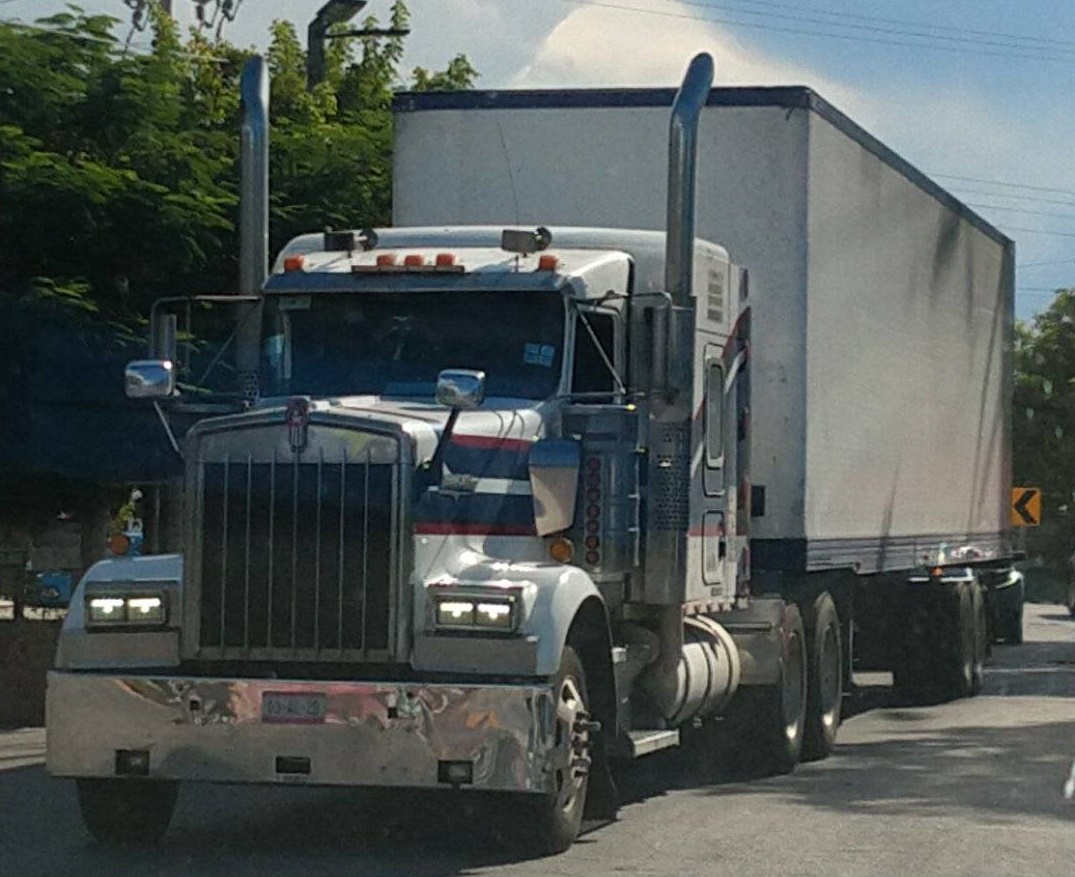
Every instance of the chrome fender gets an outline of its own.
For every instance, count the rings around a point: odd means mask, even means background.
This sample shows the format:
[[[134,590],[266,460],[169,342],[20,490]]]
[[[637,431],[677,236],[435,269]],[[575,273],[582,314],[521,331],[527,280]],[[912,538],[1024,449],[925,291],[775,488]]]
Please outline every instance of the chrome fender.
[[[546,562],[508,561],[471,555],[470,562],[420,586],[415,615],[417,633],[412,660],[413,669],[428,671],[550,677],[558,671],[562,652],[570,631],[584,605],[601,606],[600,621],[603,629],[593,632],[609,642],[608,620],[601,594],[587,573],[575,567]],[[472,636],[444,636],[433,632],[427,601],[439,587],[468,589],[489,587],[492,594],[499,589],[511,588],[521,596],[522,610],[519,628],[513,636],[482,635],[481,631]],[[592,622],[595,614],[591,608],[586,617]]]
[[[150,585],[163,588],[167,593],[172,618],[177,619],[181,605],[183,558],[178,554],[117,557],[99,561],[86,572],[74,590],[60,633],[54,665],[56,669],[90,669],[179,666],[179,629],[150,632],[102,632],[86,633],[85,596],[87,588],[95,585],[144,587]]]

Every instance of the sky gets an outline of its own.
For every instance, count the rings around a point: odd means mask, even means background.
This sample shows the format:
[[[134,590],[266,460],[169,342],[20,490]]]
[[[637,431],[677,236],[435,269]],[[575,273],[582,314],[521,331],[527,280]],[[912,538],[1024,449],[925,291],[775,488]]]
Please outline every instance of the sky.
[[[715,54],[718,85],[807,85],[1016,241],[1017,315],[1026,319],[1047,306],[1056,288],[1075,287],[1075,163],[1069,153],[1075,141],[1075,96],[1071,86],[1075,65],[1075,5],[1049,0],[823,0],[516,0],[408,0],[412,21],[405,65],[441,69],[453,55],[464,52],[481,75],[478,87],[676,86],[692,54],[703,49]],[[301,35],[325,0],[240,0],[234,19],[222,29],[226,38],[241,45],[265,46],[272,19],[291,19]],[[29,22],[63,9],[64,0],[0,0],[0,19]],[[81,7],[130,21],[129,0],[80,0]],[[174,12],[182,25],[194,24],[196,0],[173,0]],[[387,15],[391,0],[371,0],[362,14]],[[144,34],[134,34],[134,45],[148,41]],[[206,11],[212,11],[219,0],[207,0]]]

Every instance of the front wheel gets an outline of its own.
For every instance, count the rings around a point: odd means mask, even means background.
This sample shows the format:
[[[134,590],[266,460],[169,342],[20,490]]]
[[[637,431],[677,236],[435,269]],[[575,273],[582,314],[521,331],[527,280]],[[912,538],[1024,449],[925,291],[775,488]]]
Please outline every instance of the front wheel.
[[[531,809],[528,831],[536,851],[548,854],[562,853],[573,844],[580,831],[589,784],[590,765],[593,754],[593,734],[597,727],[590,717],[586,671],[572,646],[565,646],[553,689],[555,715],[554,748],[550,762],[551,784],[548,792],[536,800],[528,801]]]
[[[178,782],[154,780],[78,779],[77,794],[83,820],[90,834],[98,841],[110,844],[145,845],[155,843],[163,837],[171,820],[178,797],[179,786]]]

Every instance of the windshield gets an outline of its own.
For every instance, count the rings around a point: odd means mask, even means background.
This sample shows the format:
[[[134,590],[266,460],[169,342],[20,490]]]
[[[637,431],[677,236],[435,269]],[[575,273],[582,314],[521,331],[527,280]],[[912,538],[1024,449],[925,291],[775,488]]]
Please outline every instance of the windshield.
[[[487,373],[486,396],[544,399],[555,394],[559,386],[564,329],[563,302],[557,292],[454,291],[450,292],[325,293],[269,297],[265,309],[261,372],[261,394],[272,396],[301,394],[316,397],[358,394],[434,397],[438,372],[450,368],[477,369]]]

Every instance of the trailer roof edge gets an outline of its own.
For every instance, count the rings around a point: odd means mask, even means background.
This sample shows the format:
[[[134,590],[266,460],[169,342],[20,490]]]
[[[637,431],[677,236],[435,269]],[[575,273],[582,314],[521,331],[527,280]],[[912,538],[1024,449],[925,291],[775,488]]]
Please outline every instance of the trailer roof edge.
[[[711,90],[706,106],[779,107],[810,110],[834,126],[932,197],[965,219],[981,232],[1005,247],[1012,247],[1013,241],[985,219],[809,87],[803,86],[753,87],[718,87]],[[672,88],[602,88],[585,89],[480,90],[448,92],[399,92],[394,96],[393,110],[398,113],[453,110],[671,107],[676,91]]]

